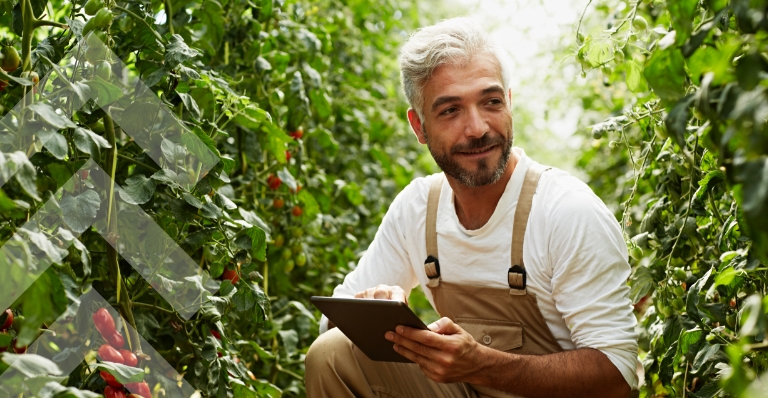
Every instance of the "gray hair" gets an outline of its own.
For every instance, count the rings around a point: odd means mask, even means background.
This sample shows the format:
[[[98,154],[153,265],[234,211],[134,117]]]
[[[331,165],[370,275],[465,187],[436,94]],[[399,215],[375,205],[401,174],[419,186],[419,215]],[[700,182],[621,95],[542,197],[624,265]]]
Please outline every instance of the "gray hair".
[[[484,29],[467,17],[459,17],[441,21],[437,24],[417,30],[410,37],[401,50],[399,59],[403,88],[410,104],[422,121],[424,103],[423,88],[435,69],[439,66],[444,64],[467,63],[477,54],[488,53],[494,56],[499,63],[505,92],[509,89],[511,82],[511,73],[507,56],[491,39]]]

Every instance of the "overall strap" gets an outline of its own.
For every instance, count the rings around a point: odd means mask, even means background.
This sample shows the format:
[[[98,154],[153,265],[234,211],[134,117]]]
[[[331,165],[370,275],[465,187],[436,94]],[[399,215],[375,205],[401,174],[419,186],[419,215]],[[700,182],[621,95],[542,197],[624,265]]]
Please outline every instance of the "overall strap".
[[[520,290],[526,290],[527,277],[523,259],[523,251],[524,237],[530,212],[532,205],[532,200],[541,174],[551,168],[537,164],[533,164],[527,169],[516,208],[513,227],[511,257],[512,266],[508,272],[508,283],[510,288]]]
[[[428,286],[432,288],[439,286],[441,280],[440,275],[440,267],[438,259],[438,247],[436,227],[437,221],[437,214],[439,201],[444,177],[440,176],[434,179],[430,187],[428,196],[426,222],[426,234],[427,258],[425,261],[425,270],[426,274],[429,279]]]

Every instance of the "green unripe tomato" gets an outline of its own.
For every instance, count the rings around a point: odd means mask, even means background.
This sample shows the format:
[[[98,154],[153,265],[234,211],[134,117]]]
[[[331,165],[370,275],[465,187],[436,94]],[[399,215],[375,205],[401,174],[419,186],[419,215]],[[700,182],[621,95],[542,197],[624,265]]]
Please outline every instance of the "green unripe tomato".
[[[106,61],[101,61],[94,66],[94,75],[106,81],[109,81],[111,77],[112,71],[110,63]]]
[[[736,314],[734,313],[730,314],[729,313],[726,317],[726,322],[729,328],[733,330],[735,328],[736,322]]]
[[[295,238],[299,238],[303,236],[304,234],[304,233],[303,229],[299,228],[296,228],[291,231],[293,237]]]
[[[289,259],[292,257],[292,252],[290,249],[286,248],[282,250],[281,257],[286,260]]]
[[[672,313],[672,309],[668,306],[667,306],[659,299],[657,299],[654,304],[657,310],[657,313],[663,315],[665,318],[670,316]]]
[[[673,290],[676,296],[680,297],[680,298],[684,297],[686,293],[682,286],[676,286]]]
[[[681,268],[677,267],[673,269],[673,277],[678,281],[682,282],[686,281],[687,277],[687,274],[685,270]]]
[[[118,20],[118,26],[121,31],[125,33],[129,32],[133,29],[134,25],[133,19],[130,17],[123,17]]]
[[[107,54],[105,46],[101,46],[99,47],[92,47],[88,48],[85,53],[85,58],[90,64],[95,65],[100,62],[105,60]]]
[[[292,259],[288,259],[285,263],[284,265],[284,269],[286,272],[290,272],[294,269],[296,264],[295,263]]]
[[[641,15],[636,15],[633,20],[632,22],[632,26],[637,30],[646,30],[648,26],[647,22],[644,17],[640,16]]]
[[[97,14],[100,9],[104,8],[104,3],[100,0],[88,0],[84,7],[84,11],[86,15],[93,16]]]
[[[0,68],[7,72],[12,72],[16,70],[19,66],[21,61],[20,57],[16,49],[12,46],[4,46],[0,51]]]
[[[98,29],[104,29],[108,27],[112,22],[114,17],[110,10],[106,8],[101,8],[96,14],[93,18]]]
[[[708,342],[712,342],[716,337],[716,335],[712,333],[708,333],[706,336],[706,341]]]
[[[22,315],[16,315],[14,318],[11,328],[18,333],[20,330],[26,318]]]
[[[602,131],[598,130],[594,130],[592,134],[593,138],[598,140],[602,138]]]
[[[275,237],[274,242],[274,246],[279,248],[283,246],[285,241],[285,238],[283,234],[279,234]]]
[[[90,47],[105,47],[107,40],[107,36],[105,32],[101,31],[93,31],[85,36],[87,45]]]
[[[86,37],[88,33],[98,29],[95,18],[96,17],[89,19],[84,26],[82,32],[83,37]]]
[[[305,254],[306,253],[301,253],[295,258],[296,265],[300,266],[300,267],[305,265],[307,262],[307,258]]]
[[[672,301],[672,306],[675,310],[680,311],[685,307],[685,302],[679,296]]]
[[[101,134],[105,132],[105,128],[102,119],[100,119],[95,122],[88,125],[88,126],[94,133]]]
[[[291,249],[294,254],[297,254],[303,251],[303,248],[301,244],[296,244],[292,246]]]
[[[630,255],[633,259],[638,260],[643,258],[643,251],[642,249],[638,247],[635,247],[630,250]]]
[[[614,61],[618,64],[620,64],[624,62],[625,58],[624,54],[622,50],[619,50],[614,53]]]

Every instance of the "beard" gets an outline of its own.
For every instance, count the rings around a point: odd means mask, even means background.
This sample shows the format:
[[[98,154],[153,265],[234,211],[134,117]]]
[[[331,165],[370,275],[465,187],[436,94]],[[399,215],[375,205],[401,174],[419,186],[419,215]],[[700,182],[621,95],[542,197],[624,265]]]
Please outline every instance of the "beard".
[[[451,148],[449,153],[439,152],[431,145],[427,136],[426,126],[424,126],[424,136],[429,150],[434,159],[443,172],[457,180],[462,184],[468,187],[477,187],[489,185],[498,181],[501,177],[508,164],[514,139],[513,127],[509,129],[509,139],[497,134],[493,136],[486,134],[479,138],[473,139],[465,144],[456,145]],[[495,165],[490,165],[487,159],[482,159],[477,162],[477,169],[473,171],[468,170],[459,164],[455,158],[456,154],[467,151],[488,147],[494,145],[499,145],[502,150],[501,156]]]

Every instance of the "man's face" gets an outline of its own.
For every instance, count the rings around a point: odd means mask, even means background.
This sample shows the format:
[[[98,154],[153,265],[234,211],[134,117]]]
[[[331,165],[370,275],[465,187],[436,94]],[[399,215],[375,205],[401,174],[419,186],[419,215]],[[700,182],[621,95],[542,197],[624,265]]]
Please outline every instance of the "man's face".
[[[427,145],[438,166],[448,175],[469,187],[483,186],[497,182],[506,168],[509,159],[513,138],[512,117],[510,109],[511,93],[505,93],[498,63],[491,54],[480,54],[466,64],[442,65],[436,69],[424,88],[424,116],[422,121],[413,110],[409,111],[409,120],[420,142]]]

